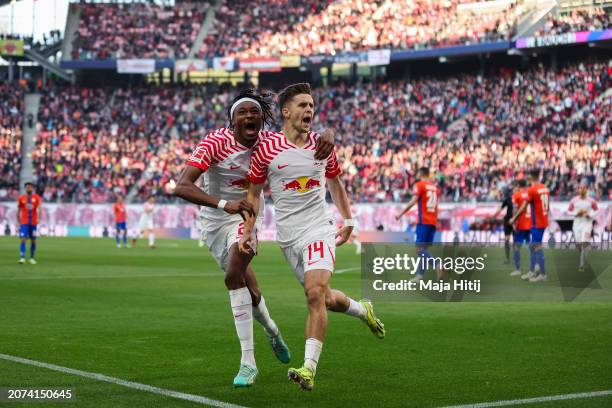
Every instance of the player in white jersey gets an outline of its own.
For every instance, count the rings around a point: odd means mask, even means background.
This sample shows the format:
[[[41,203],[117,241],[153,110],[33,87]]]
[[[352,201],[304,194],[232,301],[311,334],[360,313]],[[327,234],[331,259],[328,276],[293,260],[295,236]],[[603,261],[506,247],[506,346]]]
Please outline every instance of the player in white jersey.
[[[278,100],[283,118],[282,132],[271,134],[255,146],[248,175],[249,182],[248,201],[257,209],[264,181],[269,180],[275,210],[278,242],[287,260],[304,289],[308,310],[304,366],[298,369],[289,368],[288,377],[306,390],[312,390],[314,383],[314,377],[327,328],[327,310],[345,313],[363,320],[377,337],[384,338],[385,332],[383,324],[375,317],[371,303],[365,300],[357,302],[339,291],[330,288],[329,281],[335,264],[335,248],[349,240],[353,227],[350,206],[340,175],[341,171],[334,152],[325,160],[315,159],[314,147],[319,135],[310,131],[314,110],[314,104],[309,84],[296,84],[288,87],[279,94]],[[245,233],[240,242],[240,250],[249,254],[254,241],[249,233],[255,226],[255,217],[248,216],[245,225]],[[342,228],[336,233],[334,218],[325,200],[326,184],[336,206],[345,220]]]
[[[216,261],[225,272],[225,282],[228,289],[237,334],[240,340],[242,354],[240,369],[233,382],[236,387],[247,387],[253,384],[258,372],[254,356],[253,328],[252,323],[253,317],[263,325],[274,353],[281,362],[289,363],[290,353],[275,323],[271,318],[260,290],[253,270],[249,265],[253,254],[242,254],[236,245],[243,232],[243,221],[241,210],[254,215],[253,206],[246,201],[247,182],[246,177],[251,158],[251,149],[268,133],[261,130],[264,123],[271,123],[272,113],[265,96],[248,89],[237,96],[228,110],[229,128],[218,129],[205,137],[191,155],[175,189],[174,194],[195,204],[202,206],[199,217],[205,243]],[[317,153],[326,158],[333,147],[333,143],[321,143]],[[263,198],[259,195],[257,224],[261,225],[263,214]],[[195,183],[202,174],[204,178],[204,191]],[[254,252],[258,249],[255,229],[252,234]]]
[[[143,212],[140,217],[139,224],[139,236],[147,235],[148,239],[148,243],[150,248],[155,248],[154,220],[154,216],[155,206],[154,208],[155,198],[151,195],[144,204],[143,208]],[[137,239],[133,239],[132,243],[135,245]]]
[[[573,198],[569,203],[568,212],[574,216],[573,227],[573,232],[576,243],[580,253],[580,257],[579,270],[584,272],[586,252],[592,237],[593,220],[598,209],[596,201],[588,196],[588,183],[586,180],[580,183],[579,191],[579,195]]]

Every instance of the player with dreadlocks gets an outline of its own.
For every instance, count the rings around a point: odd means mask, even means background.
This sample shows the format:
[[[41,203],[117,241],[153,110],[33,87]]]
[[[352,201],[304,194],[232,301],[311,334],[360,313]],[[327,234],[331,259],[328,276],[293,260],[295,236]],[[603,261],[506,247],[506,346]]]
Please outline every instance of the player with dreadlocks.
[[[256,227],[252,234],[255,247],[250,255],[239,251],[238,243],[242,236],[244,225],[243,213],[254,215],[253,206],[246,199],[248,184],[246,176],[250,164],[252,148],[269,134],[262,127],[273,124],[271,94],[260,93],[252,88],[239,93],[227,109],[229,127],[217,129],[204,137],[190,156],[174,191],[175,195],[202,207],[200,213],[202,224],[203,239],[217,263],[225,271],[225,283],[228,290],[237,334],[240,341],[242,354],[239,372],[233,382],[235,387],[248,387],[252,385],[258,373],[254,355],[253,317],[262,324],[276,357],[283,363],[290,362],[290,352],[283,339],[277,326],[270,316],[250,262],[257,251],[257,230],[262,225],[264,210],[264,201],[261,195]],[[324,160],[334,148],[332,135],[317,146],[317,155]],[[204,179],[203,190],[195,184],[202,174]]]

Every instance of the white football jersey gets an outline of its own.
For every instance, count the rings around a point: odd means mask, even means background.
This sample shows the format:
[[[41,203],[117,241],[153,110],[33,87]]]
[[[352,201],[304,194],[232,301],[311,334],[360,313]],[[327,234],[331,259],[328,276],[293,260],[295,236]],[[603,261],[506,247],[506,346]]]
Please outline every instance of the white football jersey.
[[[597,204],[595,200],[589,197],[583,198],[579,196],[575,196],[569,203],[568,212],[575,217],[574,221],[574,225],[586,226],[590,226],[596,213],[598,209]],[[584,210],[589,217],[579,216],[575,215]]]
[[[199,168],[204,171],[203,189],[206,193],[224,200],[240,200],[246,198],[248,186],[247,175],[251,159],[252,149],[242,145],[235,139],[232,130],[225,128],[220,128],[204,137],[199,143],[188,160],[187,164]],[[242,219],[239,214],[229,215],[224,210],[203,206],[200,210],[200,219],[205,229],[210,230],[216,229],[221,225],[235,222]],[[264,211],[263,193],[260,202],[258,217],[263,217]],[[262,131],[259,135],[259,140],[265,138],[267,133]]]
[[[256,184],[261,184],[269,180],[275,211],[277,230],[277,242],[284,247],[289,246],[295,243],[308,232],[318,228],[331,227],[335,226],[334,218],[325,200],[326,187],[326,178],[332,178],[341,173],[334,151],[326,160],[319,161],[314,158],[316,140],[321,136],[312,132],[308,132],[308,142],[302,147],[298,147],[288,141],[282,132],[276,133],[270,132],[265,139],[261,140],[254,149],[248,176],[249,181]]]
[[[143,206],[144,211],[141,215],[141,221],[144,222],[151,222],[153,221],[154,211],[154,205],[148,202],[145,202]]]

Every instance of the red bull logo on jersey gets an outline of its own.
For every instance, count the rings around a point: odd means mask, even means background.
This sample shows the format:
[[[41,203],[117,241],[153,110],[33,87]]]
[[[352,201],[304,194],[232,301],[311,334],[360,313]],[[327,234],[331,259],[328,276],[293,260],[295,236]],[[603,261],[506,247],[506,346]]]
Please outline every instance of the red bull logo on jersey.
[[[300,193],[304,193],[321,186],[321,182],[317,179],[312,178],[305,176],[293,180],[283,185],[283,191],[289,190],[296,191]]]
[[[248,189],[249,183],[247,179],[245,178],[243,179],[238,179],[230,181],[229,185],[232,187],[239,189],[243,189],[244,190]]]

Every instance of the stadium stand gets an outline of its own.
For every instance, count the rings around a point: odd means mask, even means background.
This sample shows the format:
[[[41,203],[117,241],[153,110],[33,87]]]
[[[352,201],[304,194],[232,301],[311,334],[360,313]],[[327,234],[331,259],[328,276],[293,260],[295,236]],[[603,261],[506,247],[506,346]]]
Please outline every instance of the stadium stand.
[[[73,40],[72,59],[96,59],[100,60],[122,58],[151,58],[186,57],[196,37],[207,10],[211,6],[209,2],[177,2],[174,6],[157,4],[153,2],[121,3],[94,3],[82,4],[79,24]]]
[[[607,11],[600,7],[592,7],[584,10],[574,10],[566,14],[560,15],[548,14],[546,24],[537,32],[537,35],[548,35],[559,34],[567,32],[582,31],[591,31],[612,28],[612,11]]]
[[[612,146],[610,135],[610,96],[602,98],[602,92],[612,87],[612,66],[600,62],[571,64],[556,72],[539,67],[519,72],[507,70],[484,77],[468,73],[452,77],[334,85],[315,89],[320,126],[337,128],[339,148],[349,192],[357,202],[399,201],[404,199],[418,166],[428,165],[438,170],[444,201],[484,201],[494,199],[509,177],[519,176],[530,167],[542,167],[555,198],[565,198],[572,194],[577,183],[584,177],[592,179],[598,196],[610,196],[610,163]],[[157,87],[152,85],[123,89],[54,86],[45,90],[39,114],[40,132],[34,159],[39,187],[46,201],[111,202],[114,192],[128,194],[134,184],[134,198],[140,202],[150,195],[158,195],[162,201],[171,199],[165,194],[167,183],[175,179],[191,149],[208,130],[226,125],[225,107],[236,89],[211,85],[181,85]]]
[[[524,1],[503,2],[503,7],[477,11],[467,8],[463,10],[458,6],[475,3],[467,0],[449,0],[445,1],[419,0],[407,3],[400,1],[358,1],[342,0],[333,2],[316,0],[298,1],[253,2],[240,0],[236,1],[224,2],[212,31],[200,50],[199,56],[233,55],[243,57],[291,54],[307,55],[357,51],[383,47],[404,49],[463,44],[508,39],[512,37],[516,21],[529,10]]]
[[[21,148],[24,101],[24,85],[17,82],[2,82],[0,85],[0,114],[0,167],[1,171],[0,184],[0,200],[16,199],[19,192],[19,177],[21,157]]]

